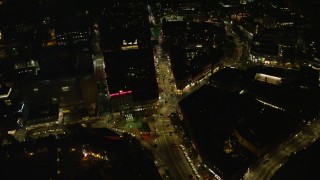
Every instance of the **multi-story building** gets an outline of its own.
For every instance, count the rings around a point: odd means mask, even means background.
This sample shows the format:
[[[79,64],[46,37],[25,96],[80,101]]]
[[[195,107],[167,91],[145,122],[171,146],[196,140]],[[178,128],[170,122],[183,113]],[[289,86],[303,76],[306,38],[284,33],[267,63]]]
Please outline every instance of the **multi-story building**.
[[[190,45],[184,48],[178,46],[170,48],[169,54],[170,54],[171,67],[173,71],[173,73],[178,91],[184,90],[184,88],[188,87],[193,84],[197,83],[204,78],[208,77],[212,74],[214,67],[215,63],[217,63],[222,55],[221,51],[219,56],[219,50],[215,50],[207,47],[204,47],[200,44],[196,45]]]
[[[15,63],[14,68],[16,76],[16,78],[20,78],[24,76],[30,77],[37,76],[38,72],[40,69],[40,67],[38,61],[31,59],[33,60],[18,62]]]
[[[151,35],[148,18],[148,13],[145,4],[141,3],[130,3],[126,4],[122,3],[114,3],[112,7],[106,7],[102,13],[102,17],[99,22],[101,51],[103,51],[105,64],[107,85],[108,92],[111,102],[113,111],[129,111],[136,107],[142,107],[154,104],[158,99],[158,93],[152,47],[151,44]]]
[[[204,77],[208,77],[212,72],[216,63],[219,62],[223,54],[221,49],[222,45],[225,40],[226,36],[226,32],[224,27],[218,26],[214,23],[210,22],[193,22],[195,21],[186,23],[186,26],[184,30],[183,41],[171,47],[169,45],[169,53],[170,57],[171,65],[175,79],[177,88],[180,91],[189,86],[197,83],[201,81]],[[166,27],[170,30],[175,33],[174,28]]]
[[[253,36],[250,52],[250,59],[255,62],[270,65],[274,65],[280,62],[295,62],[297,58],[297,53],[298,49],[297,48],[298,36],[295,29],[291,27],[286,27],[288,28],[284,28],[270,29],[264,28],[261,32]]]
[[[79,45],[83,44],[87,46],[90,45],[91,41],[91,32],[89,18],[88,14],[82,14],[84,15],[79,15],[75,17],[71,17],[66,19],[61,19],[55,22],[55,29],[50,29],[50,34],[53,35],[52,39],[53,43],[55,39],[57,45]]]
[[[155,70],[152,53],[153,55],[152,49],[148,49],[138,50],[132,49],[134,50],[128,50],[112,52],[105,53],[105,59],[108,89],[111,101],[118,100],[122,102],[128,102],[129,103],[124,103],[125,105],[129,104],[130,108],[133,108],[133,106],[146,105],[151,104],[158,100],[158,86],[157,86]],[[115,102],[113,110],[117,111],[120,103]],[[124,92],[131,92],[129,93],[122,93]],[[125,101],[122,100],[126,99]]]

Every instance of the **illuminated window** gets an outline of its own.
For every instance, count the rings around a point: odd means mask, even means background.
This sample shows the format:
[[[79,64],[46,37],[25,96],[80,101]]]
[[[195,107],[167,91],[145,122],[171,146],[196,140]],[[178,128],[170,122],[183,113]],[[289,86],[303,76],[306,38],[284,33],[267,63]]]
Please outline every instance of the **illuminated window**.
[[[65,92],[69,91],[69,87],[67,86],[65,86],[60,89],[64,92]]]
[[[268,83],[278,85],[282,82],[282,79],[279,77],[269,75],[260,73],[258,73],[255,75],[255,79],[259,81]]]

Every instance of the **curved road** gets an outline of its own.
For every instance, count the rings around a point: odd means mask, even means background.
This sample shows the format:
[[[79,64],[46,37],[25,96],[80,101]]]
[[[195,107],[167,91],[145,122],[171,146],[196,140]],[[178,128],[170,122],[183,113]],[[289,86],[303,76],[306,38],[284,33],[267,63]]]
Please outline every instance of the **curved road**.
[[[315,141],[320,138],[320,119],[318,118],[310,124],[304,127],[291,139],[287,142],[282,144],[273,152],[269,155],[263,158],[253,167],[248,170],[244,176],[244,180],[251,180],[270,179],[275,172],[284,164],[288,156],[289,156],[293,153],[295,153],[300,150],[302,150],[307,146]]]

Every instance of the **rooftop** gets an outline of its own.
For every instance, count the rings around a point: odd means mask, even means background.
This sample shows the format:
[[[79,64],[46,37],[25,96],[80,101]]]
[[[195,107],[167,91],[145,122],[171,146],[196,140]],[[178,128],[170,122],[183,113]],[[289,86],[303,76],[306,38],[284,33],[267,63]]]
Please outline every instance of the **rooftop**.
[[[158,88],[156,80],[155,70],[152,53],[152,49],[146,49],[142,50],[131,50],[105,53],[105,57],[106,70],[109,92],[111,94],[118,93],[120,90],[125,91],[132,90],[133,100],[134,102],[138,102],[142,101],[151,100],[158,98]]]
[[[59,113],[59,104],[55,103],[57,104],[44,104],[40,106],[40,105],[37,107],[30,108],[30,111],[28,116],[28,120],[31,121],[35,120],[44,119],[55,117],[58,117]]]

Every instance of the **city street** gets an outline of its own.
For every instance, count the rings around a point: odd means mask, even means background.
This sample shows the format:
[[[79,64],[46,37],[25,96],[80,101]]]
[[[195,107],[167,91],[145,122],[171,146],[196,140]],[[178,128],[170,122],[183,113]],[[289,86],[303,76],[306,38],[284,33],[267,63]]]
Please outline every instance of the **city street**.
[[[2,173],[0,179],[18,179],[21,173],[26,179],[93,179],[208,180],[234,179],[247,180],[292,179],[317,179],[317,155],[320,136],[320,41],[319,11],[320,1],[276,1],[251,0],[183,1],[107,1],[94,0],[74,1],[20,1],[0,0],[1,13],[0,44],[0,137],[3,147],[1,151]],[[20,173],[11,173],[18,169]]]
[[[260,159],[258,163],[254,167],[250,167],[246,174],[244,175],[244,179],[252,180],[254,179],[258,180],[263,179],[270,179],[275,172],[283,165],[288,157],[294,153],[294,155],[297,151],[302,150],[318,139],[320,138],[320,120],[318,117],[315,121],[308,125],[308,124],[292,138],[285,143],[281,144],[276,150],[263,158]]]
[[[158,112],[155,123],[155,130],[159,137],[154,141],[158,146],[155,151],[159,151],[166,159],[166,172],[169,178],[178,179],[190,179],[197,176],[192,169],[191,165],[187,160],[180,146],[181,141],[175,133],[173,125],[171,125],[169,117],[170,114],[177,111],[178,101],[176,95],[176,88],[174,83],[174,79],[171,71],[170,64],[170,60],[167,54],[164,53],[160,46],[155,46],[155,64],[157,71],[160,94]]]

